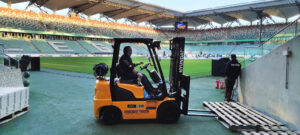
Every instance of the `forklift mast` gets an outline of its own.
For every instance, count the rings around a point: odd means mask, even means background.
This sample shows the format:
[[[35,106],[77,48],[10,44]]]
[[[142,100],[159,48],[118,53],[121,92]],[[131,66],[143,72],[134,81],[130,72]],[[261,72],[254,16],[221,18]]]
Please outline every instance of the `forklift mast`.
[[[170,74],[169,78],[170,84],[170,88],[169,92],[170,96],[175,98],[175,102],[180,106],[182,114],[187,115],[188,113],[189,90],[190,88],[190,76],[185,75],[183,74],[184,62],[184,56],[185,38],[183,37],[177,37],[171,40],[170,41],[170,48],[171,52],[170,63]]]

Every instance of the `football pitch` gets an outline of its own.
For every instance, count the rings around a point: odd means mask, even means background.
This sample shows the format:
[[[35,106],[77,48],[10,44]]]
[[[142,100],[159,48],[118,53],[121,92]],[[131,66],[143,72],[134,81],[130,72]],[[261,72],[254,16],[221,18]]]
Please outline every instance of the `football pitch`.
[[[112,57],[60,57],[58,58],[41,58],[41,68],[45,68],[52,69],[68,71],[84,73],[93,74],[93,68],[95,64],[100,63],[105,63],[110,67],[111,65]],[[211,64],[212,60],[210,59],[185,59],[184,62],[184,74],[189,75],[194,78],[194,77],[198,77],[211,75]],[[170,59],[162,59],[160,63],[161,63],[162,69],[164,73],[165,79],[168,80],[169,76],[170,63]],[[132,57],[133,62],[135,63],[143,61],[145,65],[148,61],[149,60],[145,57]],[[139,71],[140,71],[139,66],[135,68]],[[148,75],[144,69],[143,74],[144,72],[147,76]],[[110,72],[109,71],[107,75],[108,77]]]

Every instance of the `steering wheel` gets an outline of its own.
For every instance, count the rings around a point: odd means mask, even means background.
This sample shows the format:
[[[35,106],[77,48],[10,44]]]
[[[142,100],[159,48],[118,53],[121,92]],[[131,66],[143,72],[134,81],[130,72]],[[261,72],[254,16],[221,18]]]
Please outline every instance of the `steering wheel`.
[[[151,63],[149,63],[145,64],[142,68],[141,66],[140,69],[141,71],[145,69],[147,69],[150,64]]]

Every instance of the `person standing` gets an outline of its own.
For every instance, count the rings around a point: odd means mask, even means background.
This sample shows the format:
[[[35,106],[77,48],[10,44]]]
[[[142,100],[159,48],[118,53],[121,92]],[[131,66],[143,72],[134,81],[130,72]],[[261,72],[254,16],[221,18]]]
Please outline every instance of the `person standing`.
[[[225,101],[232,101],[232,93],[235,82],[239,75],[240,75],[241,71],[241,64],[238,62],[235,54],[232,54],[231,57],[231,61],[228,62],[225,69],[225,88],[226,86],[225,91]]]

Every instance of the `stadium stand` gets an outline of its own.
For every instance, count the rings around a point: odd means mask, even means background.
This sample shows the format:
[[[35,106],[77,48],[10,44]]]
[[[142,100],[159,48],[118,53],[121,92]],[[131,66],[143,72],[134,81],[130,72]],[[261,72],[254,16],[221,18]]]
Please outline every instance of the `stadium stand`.
[[[202,52],[206,54],[219,55],[227,55],[236,47],[233,45],[208,45],[207,48]]]
[[[27,41],[26,40],[28,39],[20,38],[13,38],[8,37],[4,38],[0,38],[0,43],[3,43],[4,45],[4,49],[5,53],[20,53],[24,54],[22,53],[31,54],[36,54],[39,52]]]
[[[57,49],[56,48],[57,53],[64,53],[79,54],[87,54],[89,53],[74,41],[64,40],[47,40],[49,44],[54,43],[55,45],[64,46],[66,47],[61,47],[59,48],[63,48],[65,49],[60,49],[60,51]]]
[[[242,45],[237,45],[233,51],[232,52],[233,54],[240,55],[244,55],[245,51],[245,47],[250,45],[248,44],[240,44]]]
[[[259,37],[259,27],[257,26],[240,26],[242,27],[226,28],[209,29],[203,30],[191,30],[184,32],[184,31],[177,34],[173,31],[169,31],[165,32],[170,37],[179,36],[186,37],[187,40],[196,41],[205,40],[203,41],[218,40],[235,40],[254,39],[258,39]],[[263,27],[263,31],[262,33],[263,38],[269,38],[272,36],[282,28],[288,24],[270,24],[272,25],[267,25]]]
[[[291,67],[296,67],[299,65],[295,60],[294,49],[290,53],[290,48],[282,48],[278,46],[297,35],[297,22],[295,27],[289,27],[279,34],[276,33],[287,25],[288,19],[299,13],[299,1],[288,1],[288,6],[275,5],[278,2],[282,3],[286,0],[274,0],[271,5],[264,3],[272,1],[265,1],[259,4],[255,3],[251,3],[244,5],[235,5],[223,7],[219,7],[219,9],[208,9],[183,13],[167,9],[150,11],[146,10],[148,6],[138,3],[129,3],[134,1],[130,0],[116,4],[106,5],[110,1],[102,0],[89,0],[82,4],[76,3],[84,1],[71,1],[75,5],[61,4],[69,9],[68,17],[54,14],[38,13],[30,11],[18,10],[7,8],[0,8],[0,27],[1,31],[0,43],[4,43],[4,48],[7,54],[20,54],[13,57],[17,57],[23,54],[35,54],[35,61],[40,65],[40,57],[101,57],[111,53],[113,49],[110,42],[112,38],[151,38],[162,41],[161,47],[158,51],[160,58],[169,58],[170,54],[169,45],[168,41],[174,37],[185,37],[186,41],[185,52],[185,58],[206,58],[217,59],[235,53],[239,57],[244,54],[243,67],[247,66],[246,62],[252,62],[269,52],[274,50],[271,54],[276,59],[280,58],[286,61],[286,65],[274,67],[270,66],[271,59],[265,59],[260,65],[265,64],[270,67],[263,66],[259,66],[244,68],[250,72],[243,72],[243,77],[255,75],[252,80],[247,79],[238,81],[240,87],[247,90],[247,86],[251,86],[248,91],[242,90],[238,92],[239,97],[245,97],[244,93],[255,95],[253,99],[258,102],[262,97],[262,103],[267,100],[265,95],[257,98],[257,92],[253,94],[253,80],[257,80],[257,75],[261,75],[261,70],[265,70],[271,75],[268,79],[265,74],[262,76],[266,78],[256,82],[270,83],[271,88],[282,76],[281,82],[285,81],[286,87],[289,86],[292,92],[295,85],[293,83],[295,68],[288,68],[289,62],[296,62],[296,66],[292,63]],[[168,25],[173,25],[175,21],[188,21],[189,25],[189,29],[192,24],[195,29],[184,30],[164,29],[162,27]],[[121,50],[127,45],[132,47],[134,56],[147,55],[148,52],[146,47],[139,44],[128,43],[121,46]],[[285,102],[289,104],[282,104],[283,108],[277,112],[273,113],[278,108],[274,99],[274,105],[270,107],[270,103],[265,105],[266,111],[271,110],[271,114],[277,119],[276,113],[286,110],[292,114],[298,114],[299,111],[294,111],[285,107],[292,102]],[[63,9],[53,9],[52,6],[57,7],[61,3],[52,4],[46,3],[55,0],[31,0],[30,4],[34,4],[34,6],[44,7],[54,11]],[[0,73],[5,75],[0,76],[0,90],[3,83],[11,85],[10,87],[16,87],[14,75],[10,76],[2,71],[0,66]],[[147,23],[158,27],[151,28],[116,23],[121,18],[125,18],[137,23],[147,21]],[[265,24],[268,19],[276,23],[271,16],[281,17],[286,19],[286,23],[272,24],[264,25],[261,32],[259,25],[255,23],[260,18]],[[82,18],[74,13],[83,14],[89,16],[97,14],[107,18],[116,20],[116,22],[107,22]],[[250,22],[251,26],[239,26],[231,27],[233,23],[240,23],[238,19]],[[281,72],[278,77],[274,77],[273,72],[279,67]],[[277,97],[284,98],[289,97],[286,93],[282,95],[282,89],[278,90],[280,92]],[[285,122],[291,122],[291,117],[287,117],[283,114],[278,117],[283,117]],[[252,103],[252,99],[238,99],[249,105]],[[22,77],[19,70],[16,73],[19,78],[17,81],[22,85]],[[96,7],[104,11],[98,11],[94,13],[89,11],[92,7]],[[272,87],[269,91],[269,97],[274,97],[274,91]],[[212,22],[220,24],[222,28],[217,28],[213,26]],[[299,119],[293,121],[299,130]],[[250,107],[260,108],[262,104],[255,104]],[[253,130],[262,130],[254,123]],[[293,45],[284,45],[294,48],[297,42],[293,41]],[[243,129],[253,127],[242,124]],[[113,8],[109,12],[105,7],[111,6]],[[203,70],[200,68],[196,68],[192,64],[192,69]],[[262,85],[256,88],[267,89]],[[0,56],[0,65],[4,62]],[[140,12],[134,15],[130,12]],[[274,53],[276,47],[280,50]],[[255,69],[259,69],[259,72],[253,72]],[[299,108],[298,102],[294,107]],[[290,73],[293,78],[288,79]],[[41,54],[56,54],[54,55],[43,55]],[[268,40],[271,36],[275,39]],[[286,78],[284,78],[282,73],[285,73]],[[9,0],[8,5],[13,4]],[[205,28],[210,25],[213,28]],[[289,57],[291,53],[294,57]],[[2,117],[0,109],[0,119]],[[9,78],[13,81],[8,82]],[[225,120],[222,124],[226,125]],[[268,5],[264,8],[262,5]],[[259,36],[262,31],[262,37]],[[273,62],[277,64],[278,60]],[[165,16],[168,14],[172,17]],[[3,77],[9,76],[8,79]],[[201,30],[197,29],[201,26]],[[3,78],[8,80],[3,81]]]
[[[2,27],[14,28],[18,29],[31,30],[42,31],[47,30],[51,30],[59,32],[71,33],[91,35],[103,35],[111,37],[129,36],[132,37],[140,37],[142,36],[137,32],[141,32],[152,33],[156,31],[150,28],[137,26],[133,26],[122,24],[115,23],[105,22],[94,20],[89,20],[83,19],[74,15],[67,17],[59,15],[42,13],[36,13],[32,11],[16,10],[17,9],[4,8],[0,7],[0,18],[1,22],[0,23]]]
[[[242,45],[237,45],[237,47],[231,52],[238,55],[251,55],[249,56],[261,55],[262,53],[262,48],[258,46],[260,45],[258,44],[240,44]],[[265,52],[265,49],[264,50]]]
[[[47,42],[46,40],[36,40],[35,39],[31,40],[31,41],[41,53],[48,54],[55,54],[56,52]]]
[[[158,54],[162,57],[167,57],[171,55],[171,51],[169,50],[169,46],[165,45],[162,45],[160,50],[158,50]]]
[[[104,36],[110,38],[126,37],[135,38],[144,38],[142,37],[152,38],[156,40],[168,40],[174,37],[186,37],[186,41],[212,41],[235,40],[246,40],[253,39],[257,40],[259,36],[259,27],[255,25],[251,26],[245,26],[196,30],[179,31],[155,29],[141,26],[135,26],[110,22],[101,21],[89,19],[84,19],[72,13],[69,17],[54,14],[38,13],[32,11],[28,11],[5,8],[1,7],[0,10],[0,26],[3,28],[9,28],[42,32],[47,31],[59,32],[76,35],[80,34],[85,36],[92,35]],[[111,45],[106,42],[100,41],[94,41],[87,39],[83,40],[79,39],[54,38],[46,39],[40,39],[33,37],[26,39],[19,37],[1,37],[0,42],[5,44],[6,53],[25,54],[23,53],[36,54],[98,54],[110,52],[112,51]],[[257,44],[248,44],[226,45],[199,45],[187,45],[185,53],[190,56],[211,55],[226,55],[233,53],[240,55],[244,55],[246,52],[252,55],[258,55],[262,52],[260,48],[254,49]],[[266,39],[272,36],[287,24],[273,24],[263,26],[262,38]],[[132,46],[134,55],[146,55],[146,48],[134,44],[126,44]],[[158,51],[160,56],[169,56],[170,54],[167,44]],[[53,47],[49,42],[55,42],[65,47],[61,50]],[[264,54],[276,47],[272,45],[265,47]],[[251,48],[247,46],[255,46]]]
[[[98,48],[98,52],[101,53],[112,53],[113,50],[112,46],[108,43],[103,41],[91,41],[91,44],[89,45],[96,45]]]
[[[19,10],[7,8],[0,7],[0,23],[2,26],[3,27],[15,28],[20,29],[31,30],[35,30],[40,31],[44,30],[42,26],[42,24],[39,20],[38,14],[34,12],[30,11]]]
[[[113,50],[110,43],[103,41],[81,40],[57,40],[35,39],[5,37],[0,38],[0,43],[4,43],[4,48],[7,54],[13,54],[58,54],[102,54],[104,53],[111,54]],[[246,43],[248,44],[232,45],[206,45],[200,44],[192,45],[186,44],[185,54],[191,57],[203,55],[228,55],[232,53],[239,55],[243,55],[247,54],[252,55],[258,55],[262,54],[262,48],[257,48],[258,44],[252,44]],[[144,45],[130,44],[129,43],[121,46],[121,48],[127,45],[133,47],[133,55],[147,55],[147,49]],[[170,52],[168,44],[163,44],[158,52],[160,56],[170,56],[171,52]],[[269,52],[278,46],[274,44],[269,44],[264,46],[264,54]],[[58,45],[58,48],[54,47]]]
[[[59,40],[37,39],[32,39],[12,37],[0,37],[0,43],[4,43],[4,49],[7,54],[105,54],[111,54],[113,50],[110,43],[103,41],[81,40]],[[262,55],[262,48],[257,48],[258,44],[243,43],[245,44],[231,45],[206,45],[202,44],[186,45],[185,54],[190,57],[202,56],[207,55],[228,55],[232,53],[239,55]],[[138,45],[134,44],[126,44],[122,46],[124,47],[126,45],[132,46],[133,50],[133,55],[146,55],[147,53],[145,46]],[[161,48],[158,52],[160,56],[170,56],[169,45],[164,43]],[[264,54],[269,52],[279,46],[276,44],[268,44],[264,46]],[[55,46],[59,46],[58,49],[54,47]],[[54,44],[54,46],[50,44]]]
[[[93,53],[99,53],[101,52],[98,50],[96,50],[98,49],[93,46],[91,45],[94,44],[90,41],[86,40],[78,40],[77,42],[83,46],[88,52]]]
[[[12,9],[8,8],[0,8],[0,15],[1,23],[2,27],[6,27],[20,29],[40,31],[45,31],[43,30],[70,33],[89,35],[98,35],[107,36],[112,38],[119,37],[132,37],[134,38],[145,37],[145,36],[159,40],[168,40],[173,37],[180,36],[186,37],[187,40],[195,41],[206,40],[232,40],[253,39],[257,39],[259,34],[259,26],[245,26],[230,28],[222,28],[199,30],[191,30],[180,32],[176,32],[172,30],[157,30],[150,28],[139,26],[135,26],[116,23],[99,21],[95,20],[81,18],[75,15],[71,15],[70,17],[67,17],[59,15],[42,13],[36,13],[32,11],[28,11]],[[272,24],[264,26],[263,33],[263,38],[267,38],[273,35],[281,28],[287,24]]]
[[[188,45],[185,47],[185,51],[186,53],[197,54],[201,54],[201,51],[202,53],[207,46],[205,45]]]

